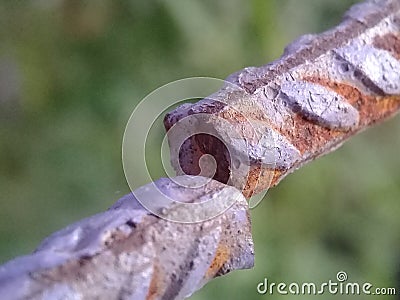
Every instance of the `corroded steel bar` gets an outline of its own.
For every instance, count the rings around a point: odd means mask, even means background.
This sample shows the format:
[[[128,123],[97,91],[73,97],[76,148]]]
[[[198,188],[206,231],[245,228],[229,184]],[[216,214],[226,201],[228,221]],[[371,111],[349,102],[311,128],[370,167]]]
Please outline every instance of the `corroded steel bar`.
[[[174,129],[169,138],[172,164],[178,172],[195,175],[201,172],[200,157],[205,154],[212,154],[217,164],[214,179],[237,187],[248,197],[278,183],[285,176],[302,165],[337,148],[349,137],[375,123],[386,119],[400,110],[400,0],[373,0],[353,6],[346,14],[341,24],[321,34],[303,36],[287,46],[281,58],[262,67],[248,67],[228,77],[228,83],[218,92],[194,104],[184,104],[165,116],[164,124],[167,130]],[[174,142],[179,130],[179,122],[187,118],[196,119],[194,133],[205,128],[212,134],[195,134],[187,139],[178,150]]]
[[[205,153],[213,154],[218,165],[215,178],[241,188],[245,195],[249,196],[279,182],[285,175],[307,162],[338,147],[344,140],[368,126],[391,116],[400,109],[400,70],[399,66],[400,52],[400,0],[376,0],[353,6],[339,26],[319,35],[307,35],[289,45],[279,60],[258,68],[247,68],[228,77],[229,84],[213,95],[193,105],[187,104],[166,115],[165,124],[168,130],[185,117],[203,115],[195,125],[207,129],[216,135],[199,134],[187,140],[173,158],[173,164],[180,163],[184,171],[191,174],[199,171],[198,159]],[[131,195],[123,197],[109,210],[71,225],[47,238],[34,253],[11,261],[0,267],[0,293],[4,299],[180,299],[188,296],[210,279],[236,269],[248,268],[253,265],[253,249],[247,203],[239,190],[212,180],[198,189],[186,189],[170,179],[162,179],[141,188],[141,196],[153,199],[159,189],[179,200],[194,204],[212,199],[217,203],[231,197],[238,199],[230,208],[215,218],[202,222],[186,224],[167,221],[151,214]],[[178,205],[162,211],[165,216],[181,211]],[[245,174],[245,182],[240,178],[230,178],[230,174],[237,169],[239,174]],[[196,176],[187,178],[197,184],[206,179]],[[171,148],[175,148],[174,139],[170,137]],[[225,142],[232,151],[227,153]],[[232,134],[235,129],[240,135]]]
[[[208,221],[196,223],[180,223],[167,221],[151,214],[130,194],[117,201],[109,210],[71,225],[45,239],[33,254],[10,261],[0,267],[0,294],[2,299],[179,299],[186,298],[212,278],[236,269],[250,268],[253,266],[254,252],[246,200],[238,190],[215,181],[210,181],[200,188],[185,188],[170,179],[162,179],[141,188],[144,197],[156,198],[158,189],[188,203],[196,203],[211,200],[223,200],[229,197],[235,198],[235,203],[227,210],[220,215]],[[197,184],[206,178],[185,178]],[[178,209],[176,207],[165,213],[172,213]]]

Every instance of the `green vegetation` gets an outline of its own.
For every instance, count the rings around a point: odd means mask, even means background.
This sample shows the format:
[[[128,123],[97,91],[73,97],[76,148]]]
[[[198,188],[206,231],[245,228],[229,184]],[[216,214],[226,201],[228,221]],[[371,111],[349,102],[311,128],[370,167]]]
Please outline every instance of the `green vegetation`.
[[[148,93],[167,82],[190,76],[206,76],[222,78],[246,66],[263,64],[278,57],[287,43],[302,33],[322,31],[339,22],[340,16],[354,1],[315,0],[187,1],[170,0],[162,1],[117,0],[91,1],[68,0],[38,1],[1,1],[0,7],[0,262],[31,252],[42,238],[72,222],[103,210],[129,191],[123,175],[121,160],[121,144],[124,127],[134,106]],[[345,270],[352,282],[370,282],[380,287],[397,286],[395,274],[400,268],[400,217],[400,161],[398,157],[400,146],[400,119],[396,118],[355,138],[340,150],[305,167],[288,177],[276,188],[269,191],[266,198],[252,213],[257,266],[252,270],[236,272],[214,281],[195,295],[192,299],[260,299],[255,287],[265,277],[274,282],[321,282],[334,279],[338,271]],[[290,299],[288,296],[271,295],[268,299]],[[293,299],[310,299],[296,295]]]

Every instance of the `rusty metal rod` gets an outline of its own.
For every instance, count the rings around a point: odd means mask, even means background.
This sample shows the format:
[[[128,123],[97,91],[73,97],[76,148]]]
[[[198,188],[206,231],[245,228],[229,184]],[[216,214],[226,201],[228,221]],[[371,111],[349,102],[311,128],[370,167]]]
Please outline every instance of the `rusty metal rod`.
[[[218,163],[215,178],[219,181],[208,181],[199,188],[183,188],[171,179],[163,179],[138,189],[143,197],[158,198],[158,190],[192,204],[214,199],[216,204],[230,198],[235,200],[233,205],[217,217],[206,221],[188,224],[167,221],[151,214],[141,206],[132,195],[125,196],[107,211],[73,224],[47,238],[32,254],[14,259],[0,267],[0,294],[7,299],[183,299],[214,277],[234,270],[252,267],[254,255],[247,204],[243,195],[248,197],[278,183],[283,177],[305,163],[331,151],[351,136],[373,124],[385,120],[400,109],[400,0],[372,0],[355,6],[349,10],[341,24],[322,34],[304,36],[287,47],[283,56],[276,61],[261,67],[247,68],[228,77],[229,84],[208,98],[190,106],[179,107],[165,117],[165,128],[170,129],[183,118],[204,112],[208,116],[203,124],[213,131],[215,136],[201,135],[188,139],[178,154],[172,133],[169,134],[173,164],[180,164],[184,172],[191,174],[199,171],[198,158],[205,153],[213,153]],[[202,177],[183,176],[183,180],[195,184],[207,180]],[[181,212],[179,205],[166,208],[165,215]],[[232,140],[232,129],[240,134]],[[231,153],[223,147],[224,142],[231,148]],[[228,121],[228,126],[221,119]]]

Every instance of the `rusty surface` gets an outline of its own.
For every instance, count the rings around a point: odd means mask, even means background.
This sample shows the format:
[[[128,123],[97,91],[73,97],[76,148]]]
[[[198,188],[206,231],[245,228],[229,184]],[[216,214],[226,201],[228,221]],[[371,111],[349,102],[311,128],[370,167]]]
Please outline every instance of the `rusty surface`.
[[[213,199],[218,202],[229,196],[237,199],[230,208],[214,218],[203,222],[191,223],[172,222],[158,217],[148,212],[132,194],[123,197],[108,211],[71,225],[47,238],[32,255],[26,258],[18,258],[1,267],[0,272],[0,291],[4,299],[43,299],[94,299],[100,295],[102,299],[184,299],[214,277],[225,274],[231,270],[253,267],[254,252],[251,231],[251,225],[246,200],[238,190],[215,181],[209,181],[207,185],[194,188],[185,188],[170,179],[160,179],[156,184],[166,194],[181,195],[187,203],[198,203]],[[154,192],[155,185],[145,187],[149,198],[158,194]],[[192,177],[187,179],[198,182],[200,177]],[[226,193],[221,192],[226,189]]]
[[[183,202],[196,204],[213,199],[220,204],[231,196],[238,200],[217,216],[201,222],[183,223],[169,221],[147,211],[133,195],[127,195],[116,202],[109,210],[71,225],[47,238],[32,254],[12,260],[0,267],[0,293],[4,299],[182,299],[190,295],[211,279],[234,270],[252,268],[254,261],[254,251],[248,207],[243,195],[249,197],[276,184],[289,173],[317,157],[335,149],[351,136],[369,126],[393,116],[400,108],[400,0],[373,0],[353,6],[346,15],[342,23],[328,31],[318,35],[305,35],[288,46],[279,60],[261,67],[250,67],[229,76],[227,85],[211,97],[194,104],[186,104],[167,114],[163,123],[168,131],[182,119],[204,113],[208,115],[197,123],[214,135],[202,134],[189,138],[172,159],[174,167],[181,165],[184,173],[199,175],[209,175],[209,168],[200,162],[204,153],[213,155],[217,164],[214,176],[220,182],[210,181],[204,186],[194,189],[183,188],[170,179],[161,179],[156,182],[139,188],[150,203],[157,198],[156,188]],[[165,211],[164,217],[187,212],[176,204]],[[183,176],[194,183],[203,182],[207,178]],[[174,137],[169,133],[169,143],[174,148]]]
[[[384,1],[371,1],[356,5],[347,13],[342,23],[335,28],[317,35],[306,35],[289,45],[279,60],[261,67],[250,67],[229,76],[227,85],[210,97],[197,103],[178,108],[167,114],[164,123],[167,130],[174,125],[179,126],[179,120],[203,113],[210,114],[209,118],[196,124],[211,124],[212,135],[191,138],[180,148],[180,157],[171,155],[172,164],[179,173],[177,166],[180,165],[186,174],[199,174],[198,162],[203,154],[210,154],[214,156],[217,166],[213,178],[221,182],[232,185],[241,190],[245,196],[249,197],[279,183],[286,175],[310,161],[335,149],[351,136],[378,122],[385,120],[400,110],[400,2],[393,0]],[[269,143],[274,143],[275,150],[269,154],[276,160],[274,164],[263,161],[262,148]],[[242,160],[247,156],[247,173],[235,175],[235,160]],[[238,141],[230,136],[235,129],[240,135],[243,143],[233,147],[233,151],[226,146]],[[169,137],[169,144],[174,147],[174,137]],[[268,137],[262,130],[274,133]],[[231,126],[227,126],[222,120],[228,121]],[[245,177],[244,182],[238,177]]]
[[[229,259],[230,255],[230,251],[228,246],[226,245],[219,245],[213,260],[208,269],[206,275],[207,278],[213,278]]]

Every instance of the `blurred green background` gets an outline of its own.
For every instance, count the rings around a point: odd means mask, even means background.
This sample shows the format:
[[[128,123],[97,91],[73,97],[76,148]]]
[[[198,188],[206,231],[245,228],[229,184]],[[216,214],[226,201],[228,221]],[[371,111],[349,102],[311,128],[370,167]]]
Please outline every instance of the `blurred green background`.
[[[129,192],[122,170],[121,157],[121,144],[124,127],[135,105],[149,92],[170,81],[191,76],[206,76],[222,78],[246,66],[261,65],[279,57],[285,45],[301,34],[322,31],[339,22],[341,14],[355,1],[317,0],[185,1],[172,0],[164,1],[91,1],[65,0],[3,1],[0,6],[0,262],[28,253],[47,235],[76,220],[104,210],[121,196]],[[324,282],[335,278],[338,271],[345,270],[352,282],[370,282],[379,287],[398,286],[400,235],[400,158],[400,118],[393,119],[358,136],[334,153],[318,160],[289,176],[277,187],[269,191],[266,198],[252,213],[257,265],[252,270],[238,271],[213,281],[195,295],[192,299],[310,299],[302,296],[259,296],[255,288],[265,277],[274,282]],[[323,299],[347,297],[323,295]],[[370,296],[369,299],[387,299],[391,298]]]

